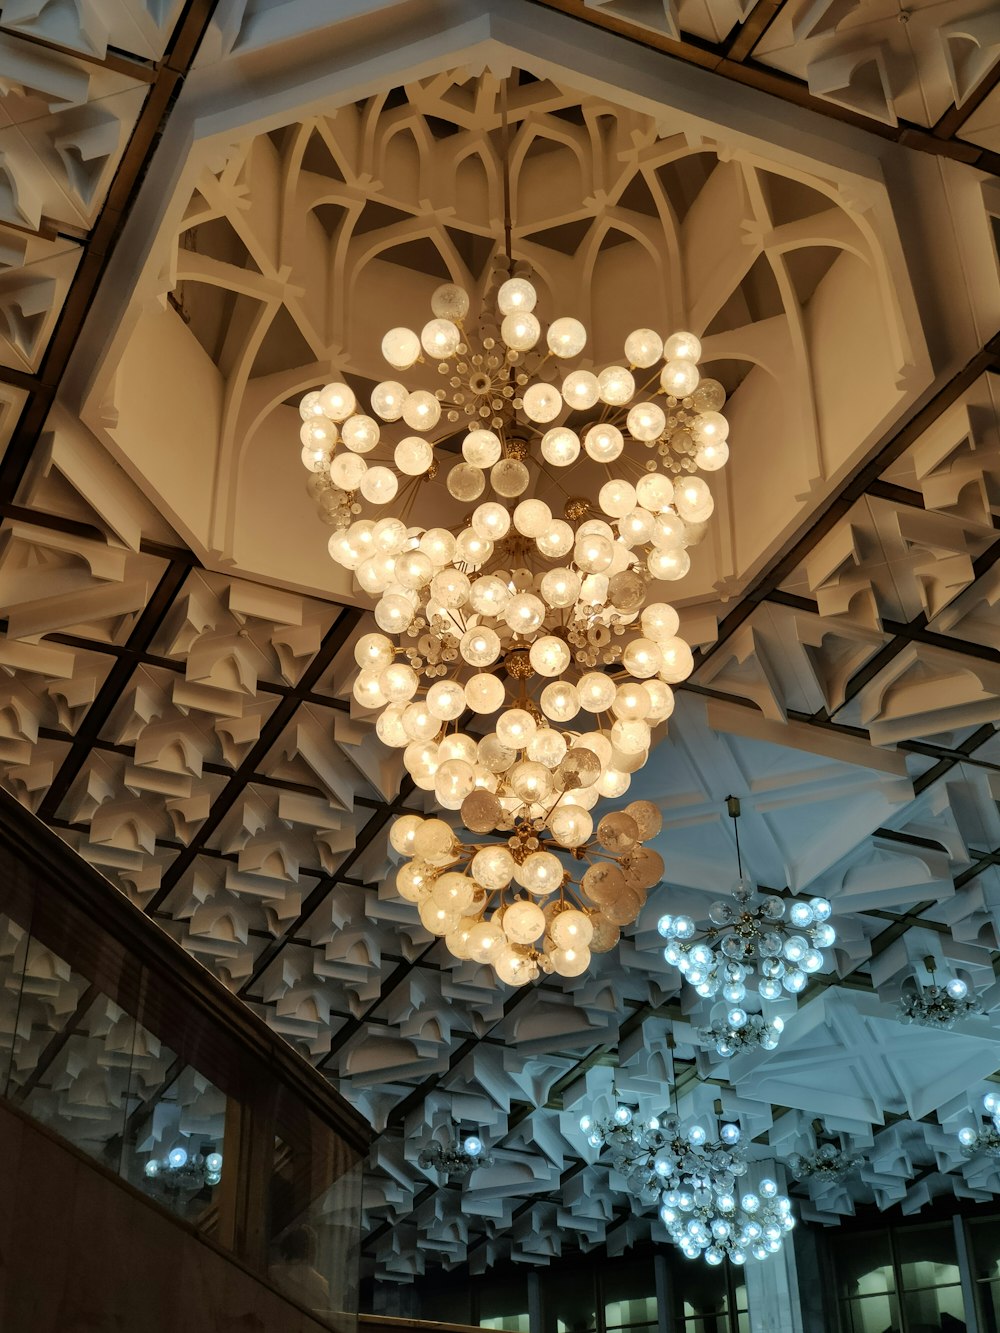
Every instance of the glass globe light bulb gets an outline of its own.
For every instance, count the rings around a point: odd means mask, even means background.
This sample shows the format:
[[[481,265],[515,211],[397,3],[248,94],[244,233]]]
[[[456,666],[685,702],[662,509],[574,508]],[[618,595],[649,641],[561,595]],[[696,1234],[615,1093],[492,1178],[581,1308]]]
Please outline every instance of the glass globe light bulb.
[[[480,668],[492,665],[500,655],[501,643],[498,634],[489,627],[476,627],[465,632],[460,641],[460,652],[463,660],[471,666]]]
[[[389,330],[383,337],[381,347],[383,356],[388,363],[398,370],[407,370],[419,359],[421,352],[421,343],[416,333],[406,327],[398,327]]]
[[[432,429],[440,421],[441,411],[441,404],[435,395],[427,391],[419,390],[409,394],[403,406],[402,419],[411,429],[425,431]]]
[[[547,431],[542,438],[540,447],[543,458],[551,465],[562,467],[571,465],[579,456],[581,447],[579,438],[575,432],[564,426],[560,426]]]
[[[612,406],[622,406],[631,400],[635,392],[635,381],[631,373],[622,366],[609,366],[602,371],[598,377],[598,388],[600,400]]]
[[[522,311],[505,315],[501,325],[501,338],[508,348],[514,351],[527,351],[532,349],[538,341],[541,331],[539,322],[533,314]]]
[[[555,681],[543,688],[540,703],[543,714],[552,721],[563,723],[571,721],[581,709],[576,686],[562,681]]]
[[[689,397],[697,387],[700,377],[696,366],[692,360],[674,359],[666,362],[660,374],[660,383],[663,390],[668,394],[680,399]]]
[[[706,483],[698,477],[688,476],[675,488],[675,505],[678,513],[684,520],[695,523],[707,520],[714,510],[714,501]]]
[[[631,332],[625,340],[624,349],[625,355],[630,365],[643,369],[651,367],[663,354],[663,343],[660,335],[651,329],[642,328]]]
[[[591,408],[599,400],[599,383],[597,378],[591,371],[577,370],[565,377],[562,387],[562,395],[567,405],[573,410],[585,410]]]
[[[649,442],[657,439],[666,428],[666,418],[661,408],[656,403],[642,402],[631,408],[626,419],[627,429],[633,439],[643,442]]]
[[[573,530],[569,524],[562,520],[553,520],[543,532],[535,538],[539,552],[551,560],[565,556],[573,549],[575,536]]]
[[[364,459],[353,453],[346,452],[336,455],[330,462],[330,478],[340,489],[349,492],[358,488],[368,469]]]
[[[569,666],[571,656],[569,648],[563,640],[555,636],[547,635],[533,641],[529,651],[529,657],[532,668],[540,675],[546,677],[557,677]]]
[[[584,438],[584,447],[588,455],[596,461],[606,463],[614,461],[622,453],[624,441],[621,431],[609,423],[603,423],[590,427]]]
[[[428,471],[433,461],[433,450],[428,442],[415,436],[409,436],[399,441],[394,450],[394,462],[399,471],[409,476],[420,476]]]
[[[399,487],[398,480],[393,472],[382,466],[374,466],[369,468],[361,478],[358,488],[363,498],[374,504],[388,504],[396,497]]]
[[[558,390],[552,385],[542,382],[529,385],[524,391],[522,398],[523,411],[530,421],[543,424],[553,421],[562,411],[563,401]]]
[[[653,514],[660,513],[673,503],[674,487],[670,479],[661,473],[647,473],[636,481],[637,500],[639,504]]]
[[[506,498],[512,498],[524,493],[530,481],[530,475],[524,463],[512,458],[505,458],[497,462],[490,471],[491,486],[496,493]]]
[[[500,439],[492,430],[476,429],[467,434],[462,445],[462,452],[466,462],[480,469],[489,469],[501,458],[502,446]]]
[[[517,505],[513,514],[513,523],[518,532],[530,538],[538,538],[548,529],[553,520],[551,510],[545,502],[535,499],[527,499]]]
[[[354,413],[356,406],[356,400],[354,392],[345,383],[335,382],[325,386],[319,393],[318,402],[327,417],[336,422],[343,422]]]
[[[497,711],[505,703],[506,691],[503,681],[490,673],[477,673],[467,680],[465,686],[465,699],[469,709],[478,714],[489,714]]]
[[[537,293],[532,283],[525,278],[515,277],[503,282],[497,293],[497,306],[502,314],[509,315],[533,310],[537,300]]]
[[[420,342],[427,356],[440,360],[448,359],[455,354],[462,339],[461,330],[448,318],[435,318],[424,325],[420,337]]]
[[[371,394],[371,406],[376,415],[385,421],[394,422],[401,417],[404,403],[408,393],[404,385],[394,381],[385,381],[378,384]]]
[[[553,321],[549,327],[547,335],[547,344],[551,354],[564,359],[579,355],[586,344],[587,334],[585,326],[578,320],[568,317],[560,317]]]
[[[708,472],[716,471],[724,467],[729,457],[729,445],[724,441],[704,443],[697,448],[694,456],[696,465],[702,470]]]
[[[712,411],[706,411],[699,414],[692,425],[692,433],[696,442],[700,444],[704,444],[725,441],[729,434],[729,424],[726,418],[718,412]]]
[[[476,500],[484,492],[486,482],[484,472],[478,467],[468,462],[462,462],[453,466],[448,474],[446,483],[449,495],[465,504]]]

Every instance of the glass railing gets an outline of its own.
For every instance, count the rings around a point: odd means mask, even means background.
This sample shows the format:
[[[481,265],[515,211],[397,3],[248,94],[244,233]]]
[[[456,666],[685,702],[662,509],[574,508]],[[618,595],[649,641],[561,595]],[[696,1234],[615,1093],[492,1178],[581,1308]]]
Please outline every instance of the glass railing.
[[[11,1105],[53,1132],[266,1279],[294,1302],[339,1331],[356,1327],[362,1162],[370,1129],[331,1087],[220,984],[45,827],[0,792],[0,1094]]]

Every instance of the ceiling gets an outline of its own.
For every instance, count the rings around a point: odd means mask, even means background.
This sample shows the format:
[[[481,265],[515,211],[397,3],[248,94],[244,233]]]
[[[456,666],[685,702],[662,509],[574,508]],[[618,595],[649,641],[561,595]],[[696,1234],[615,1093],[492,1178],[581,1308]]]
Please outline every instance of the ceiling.
[[[372,1120],[377,1136],[365,1200],[368,1268],[397,1280],[440,1264],[546,1261],[562,1248],[621,1247],[648,1233],[577,1131],[580,1108],[617,1086],[652,1113],[673,1089],[685,1111],[739,1116],[759,1156],[783,1158],[810,1142],[816,1116],[866,1154],[866,1166],[847,1188],[798,1194],[802,1216],[831,1222],[865,1202],[915,1211],[938,1195],[983,1200],[1000,1188],[995,1166],[962,1159],[954,1134],[998,1067],[994,960],[1000,939],[1000,262],[1000,21],[988,0],[908,6],[723,0],[671,3],[343,4],[334,23],[306,3],[85,4],[6,6],[0,18],[0,606],[0,780],[329,1077]],[[363,602],[325,555],[326,533],[301,489],[295,402],[336,372],[364,390],[384,325],[414,320],[444,275],[477,286],[499,233],[498,80],[512,71],[514,247],[535,266],[545,305],[584,318],[608,358],[634,323],[693,327],[730,395],[734,447],[716,514],[676,600],[697,664],[654,757],[632,789],[662,806],[667,879],[621,947],[583,977],[507,991],[473,963],[454,964],[394,892],[384,836],[394,814],[421,806],[351,694],[354,640],[367,623]],[[663,959],[654,922],[669,905],[701,915],[735,875],[727,794],[741,797],[743,858],[762,886],[831,897],[838,931],[833,970],[813,982],[776,1050],[721,1061],[701,1047],[691,998]],[[939,1034],[901,1026],[893,1017],[902,984],[931,956],[968,976],[991,1013]],[[455,1118],[481,1127],[497,1158],[457,1196],[416,1160]],[[39,992],[36,1039],[73,1004],[73,978],[54,975]]]

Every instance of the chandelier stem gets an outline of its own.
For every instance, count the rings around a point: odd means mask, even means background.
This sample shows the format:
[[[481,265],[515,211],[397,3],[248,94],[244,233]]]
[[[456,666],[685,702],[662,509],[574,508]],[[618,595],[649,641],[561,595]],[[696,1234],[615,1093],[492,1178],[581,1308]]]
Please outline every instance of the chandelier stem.
[[[500,104],[502,139],[502,178],[504,223],[504,236],[505,252],[509,265],[513,266],[512,245],[512,234],[510,160],[511,135],[508,114],[508,78],[503,78],[500,84]]]
[[[742,865],[739,835],[739,819],[741,810],[739,798],[730,795],[726,800],[728,813],[733,821],[738,868],[738,876],[742,880]]]

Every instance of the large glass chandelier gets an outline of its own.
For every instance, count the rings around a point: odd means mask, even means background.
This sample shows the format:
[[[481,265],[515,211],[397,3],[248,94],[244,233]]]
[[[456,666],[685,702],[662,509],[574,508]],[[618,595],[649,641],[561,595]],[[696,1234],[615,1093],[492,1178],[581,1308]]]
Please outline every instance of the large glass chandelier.
[[[823,950],[834,944],[837,935],[829,920],[833,910],[828,900],[819,897],[787,903],[779,895],[760,893],[742,871],[738,829],[740,806],[738,798],[728,797],[726,806],[734,822],[739,878],[730,900],[721,899],[711,904],[708,923],[698,926],[690,916],[665,914],[658,922],[658,931],[668,942],[664,949],[664,960],[678,968],[700,997],[708,999],[720,996],[725,1003],[722,1017],[701,1030],[702,1037],[724,1058],[755,1047],[775,1049],[785,1024],[780,1017],[751,1012],[746,1005],[752,986],[762,1007],[787,995],[793,999],[804,990],[809,977],[827,965]]]
[[[988,1126],[964,1127],[959,1130],[957,1135],[965,1156],[971,1158],[981,1153],[993,1159],[1000,1159],[1000,1095],[988,1092],[983,1099],[983,1108],[992,1121]]]
[[[983,1013],[983,1004],[979,997],[970,993],[969,985],[961,977],[953,976],[940,986],[934,981],[936,962],[932,955],[924,958],[924,964],[932,980],[925,987],[915,976],[905,985],[898,1005],[897,1016],[900,1022],[906,1024],[912,1023],[941,1030],[950,1030],[957,1021]]]
[[[772,1178],[763,1178],[755,1191],[738,1186],[749,1170],[738,1124],[723,1124],[716,1140],[702,1124],[695,1122],[684,1129],[678,1116],[670,1114],[643,1122],[616,1095],[617,1103],[611,1116],[601,1118],[586,1113],[579,1122],[592,1147],[609,1148],[613,1168],[624,1177],[627,1187],[645,1205],[659,1205],[659,1216],[674,1243],[690,1258],[701,1257],[714,1267],[727,1258],[741,1265],[749,1256],[760,1261],[781,1250],[784,1237],[795,1225],[790,1203]]]
[[[417,1162],[422,1168],[438,1171],[448,1176],[463,1179],[476,1169],[493,1165],[493,1155],[486,1150],[482,1139],[477,1133],[453,1138],[443,1144],[435,1139],[421,1151]]]

